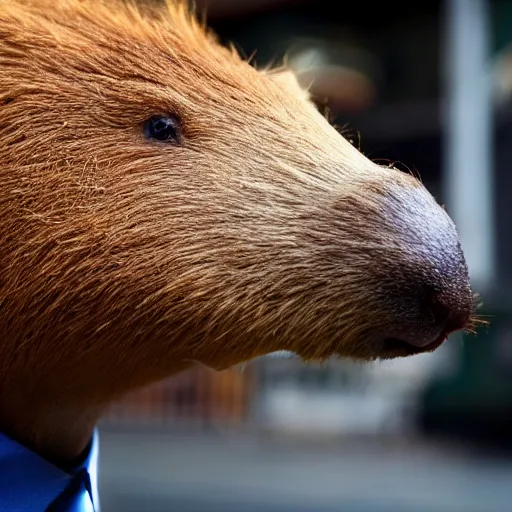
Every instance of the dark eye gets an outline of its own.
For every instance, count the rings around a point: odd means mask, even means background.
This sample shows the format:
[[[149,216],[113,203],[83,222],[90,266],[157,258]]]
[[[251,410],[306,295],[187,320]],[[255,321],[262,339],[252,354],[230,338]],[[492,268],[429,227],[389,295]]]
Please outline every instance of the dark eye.
[[[144,127],[144,133],[146,138],[164,142],[166,141],[180,143],[180,123],[178,119],[173,116],[158,115],[152,117],[145,122]]]

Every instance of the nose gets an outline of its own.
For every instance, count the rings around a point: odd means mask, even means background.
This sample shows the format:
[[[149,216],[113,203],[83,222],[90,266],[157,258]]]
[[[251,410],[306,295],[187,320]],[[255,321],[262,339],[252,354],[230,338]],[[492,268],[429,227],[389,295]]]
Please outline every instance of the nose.
[[[401,251],[387,270],[388,274],[395,277],[394,283],[386,290],[391,320],[385,333],[386,341],[390,347],[403,348],[408,346],[410,351],[417,352],[432,350],[441,344],[451,333],[466,328],[471,319],[473,311],[473,298],[467,266],[455,226],[445,211],[423,192],[419,192],[420,201],[416,198],[416,208],[409,209],[409,221],[413,210],[412,223],[407,229],[405,225],[400,229]]]

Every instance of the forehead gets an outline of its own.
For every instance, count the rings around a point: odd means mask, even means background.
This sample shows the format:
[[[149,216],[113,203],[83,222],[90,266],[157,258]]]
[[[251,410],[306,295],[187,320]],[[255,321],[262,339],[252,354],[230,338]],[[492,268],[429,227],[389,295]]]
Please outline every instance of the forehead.
[[[53,58],[62,66],[66,61],[76,65],[83,61],[93,62],[99,67],[96,71],[120,77],[135,77],[157,81],[158,75],[170,67],[176,72],[185,67],[191,74],[204,67],[209,68],[217,66],[238,68],[244,64],[236,53],[220,46],[206,28],[199,24],[182,3],[171,2],[152,9],[142,9],[114,0],[106,2],[102,0],[58,0],[50,2],[46,0],[29,1],[11,0],[3,4],[0,19],[4,44],[13,43],[28,56],[40,56],[43,50],[55,51]]]
[[[3,42],[5,56],[8,45],[16,46],[16,51],[36,74],[38,80],[59,81],[61,89],[67,84],[72,88],[79,84],[102,88],[104,93],[112,97],[119,93],[125,102],[127,89],[132,92],[132,101],[159,102],[162,95],[171,100],[174,93],[180,101],[190,102],[191,107],[199,104],[208,98],[210,102],[230,102],[253,108],[256,103],[269,102],[269,95],[279,94],[260,73],[243,61],[235,52],[221,46],[194,18],[183,2],[169,2],[156,8],[142,11],[114,0],[107,2],[100,0],[62,0],[14,1],[6,1],[6,7],[0,15],[0,31],[12,35]]]

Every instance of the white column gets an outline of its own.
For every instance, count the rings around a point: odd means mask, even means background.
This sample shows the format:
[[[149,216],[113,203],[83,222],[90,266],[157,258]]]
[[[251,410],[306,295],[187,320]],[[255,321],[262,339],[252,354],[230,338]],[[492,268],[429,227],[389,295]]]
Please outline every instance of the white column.
[[[445,45],[443,51],[445,59],[445,152],[444,184],[447,210],[457,225],[467,260],[474,289],[480,292],[491,286],[494,278],[495,246],[493,211],[494,200],[493,185],[492,109],[492,90],[490,58],[490,6],[488,0],[446,0],[445,6],[446,22]]]

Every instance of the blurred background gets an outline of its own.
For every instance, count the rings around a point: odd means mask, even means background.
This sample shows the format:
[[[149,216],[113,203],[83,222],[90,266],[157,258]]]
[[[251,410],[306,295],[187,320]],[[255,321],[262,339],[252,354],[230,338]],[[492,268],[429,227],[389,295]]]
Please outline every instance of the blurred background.
[[[231,41],[258,66],[287,61],[320,105],[328,107],[335,122],[368,157],[419,173],[426,185],[458,223],[474,286],[481,296],[480,314],[491,322],[474,336],[454,336],[435,353],[391,362],[360,365],[344,361],[306,366],[289,354],[275,354],[222,373],[196,368],[127,397],[112,407],[101,423],[100,488],[103,512],[159,511],[215,511],[474,512],[512,511],[512,264],[512,23],[512,1],[458,0],[402,2],[341,2],[321,0],[197,0],[197,6],[223,41]]]

